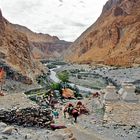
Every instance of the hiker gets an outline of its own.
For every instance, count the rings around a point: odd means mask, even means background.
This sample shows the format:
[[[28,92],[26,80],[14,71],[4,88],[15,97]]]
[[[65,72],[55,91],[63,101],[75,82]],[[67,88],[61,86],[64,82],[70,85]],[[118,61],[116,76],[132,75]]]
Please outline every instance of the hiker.
[[[63,113],[64,113],[64,118],[66,118],[66,113],[68,113],[70,115],[71,114],[74,107],[72,103],[69,103],[69,104],[65,106]]]
[[[74,122],[76,123],[77,121],[77,117],[78,117],[80,113],[79,113],[78,109],[74,108],[74,105],[71,103],[70,103],[65,107],[64,112],[64,116],[66,119],[66,113],[70,114],[69,115],[70,120],[71,119],[74,118]]]
[[[97,93],[93,93],[93,98],[96,98],[100,96],[99,92],[95,92]]]
[[[73,116],[75,124],[76,122],[77,124],[77,118],[80,114],[80,113],[75,107],[72,111],[72,114],[71,115]]]

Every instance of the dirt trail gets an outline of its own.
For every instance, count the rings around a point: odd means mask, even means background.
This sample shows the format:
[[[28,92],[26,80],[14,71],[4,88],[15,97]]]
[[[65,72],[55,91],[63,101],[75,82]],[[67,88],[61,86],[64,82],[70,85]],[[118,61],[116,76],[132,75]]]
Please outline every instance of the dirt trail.
[[[78,140],[103,140],[103,138],[102,138],[93,132],[92,133],[87,131],[87,130],[79,128],[78,126],[72,126],[74,127],[70,127],[70,129],[74,135],[74,137]]]
[[[93,131],[87,129],[80,125],[80,123],[74,124],[76,123],[74,123],[69,119],[65,119],[63,115],[63,112],[60,112],[60,114],[59,119],[56,120],[56,124],[58,121],[58,124],[65,125],[70,132],[72,133],[74,138],[76,138],[76,140],[106,140],[106,139],[101,137],[100,135]],[[84,117],[82,116],[81,115],[78,119],[78,122]],[[82,101],[85,103],[88,101],[84,100]],[[61,106],[62,108],[64,107],[62,106]]]
[[[71,124],[69,121],[68,119],[68,121],[63,119],[62,115],[58,121],[57,119],[58,122],[67,126],[67,128],[65,129],[67,129],[72,133],[74,138],[76,138],[76,140],[105,140],[105,139],[100,137],[97,133],[92,131],[93,132],[86,130],[88,129],[84,129],[81,125],[77,124]]]

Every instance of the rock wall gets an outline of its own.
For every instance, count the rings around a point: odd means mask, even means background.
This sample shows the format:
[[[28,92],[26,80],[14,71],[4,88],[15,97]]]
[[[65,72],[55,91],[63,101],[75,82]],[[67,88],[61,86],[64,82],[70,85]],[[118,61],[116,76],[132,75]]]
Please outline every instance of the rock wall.
[[[41,71],[43,71],[43,68],[40,63],[38,66],[37,63],[35,65],[35,63],[31,56],[30,45],[28,39],[26,35],[20,32],[19,32],[10,26],[9,27],[10,23],[7,20],[2,17],[2,14],[0,10],[0,62],[8,67],[13,69],[13,70],[18,72],[25,76],[26,76],[32,80],[34,79],[36,75],[41,74]],[[40,65],[40,68],[39,66]]]
[[[56,36],[52,36],[48,34],[36,33],[25,27],[20,25],[14,24],[9,25],[11,26],[20,32],[25,33],[29,41],[31,47],[31,51],[33,56],[33,58],[38,59],[48,59],[52,58],[53,59],[62,57],[62,56],[65,51],[70,46],[71,42],[66,42],[68,41],[61,40]]]
[[[32,127],[34,126],[44,128],[42,127],[49,128],[50,128],[50,125],[53,120],[53,117],[51,115],[51,110],[47,109],[40,108],[38,107],[35,108],[31,107],[33,108],[29,107],[31,108],[15,109],[9,111],[5,110],[0,110],[0,119],[1,121],[6,123],[11,124],[21,125],[25,127]]]
[[[69,55],[67,57],[66,55],[66,60],[71,61],[69,62],[84,63],[90,63],[88,64],[100,63],[109,65],[122,66],[127,66],[140,65],[140,0],[109,0],[105,5],[104,7],[101,15],[95,23],[90,27],[71,45],[69,50],[68,51]]]

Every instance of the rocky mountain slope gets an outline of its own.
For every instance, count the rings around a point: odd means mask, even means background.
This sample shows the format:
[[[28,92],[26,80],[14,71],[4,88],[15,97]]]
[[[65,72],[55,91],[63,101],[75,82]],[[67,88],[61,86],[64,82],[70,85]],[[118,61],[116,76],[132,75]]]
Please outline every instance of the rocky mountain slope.
[[[70,46],[71,42],[67,42],[63,40],[59,40],[59,38],[55,36],[51,36],[47,34],[37,33],[33,32],[29,29],[23,26],[15,24],[12,24],[10,25],[19,31],[27,35],[28,39],[30,43],[31,49],[32,54],[35,59],[41,59],[56,58],[60,58],[68,47]]]
[[[100,16],[94,24],[90,27],[73,43],[68,51],[69,55],[66,59],[71,62],[95,64],[95,63],[99,64],[103,64],[119,66],[126,66],[139,65],[140,63],[140,0],[109,0],[105,5]]]
[[[2,15],[1,10],[0,12],[0,66],[4,67],[7,72],[8,75],[6,76],[11,76],[11,78],[22,81],[29,83],[34,79],[36,75],[41,74],[41,73],[44,69],[43,68],[39,62],[35,62],[32,58],[31,54],[30,45],[28,39],[26,35],[20,32],[14,28],[9,25],[12,24],[8,22]]]

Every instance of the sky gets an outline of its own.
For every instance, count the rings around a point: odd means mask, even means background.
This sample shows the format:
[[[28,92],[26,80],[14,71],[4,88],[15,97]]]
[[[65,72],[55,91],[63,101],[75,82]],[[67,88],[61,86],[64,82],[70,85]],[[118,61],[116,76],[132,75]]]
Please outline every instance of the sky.
[[[2,11],[4,17],[8,20],[13,23],[22,25],[27,27],[33,31],[39,33],[44,33],[59,37],[60,39],[69,41],[73,41],[81,35],[81,33],[85,31],[89,26],[93,24],[100,15],[104,4],[105,4],[107,0],[0,0],[0,7]]]

